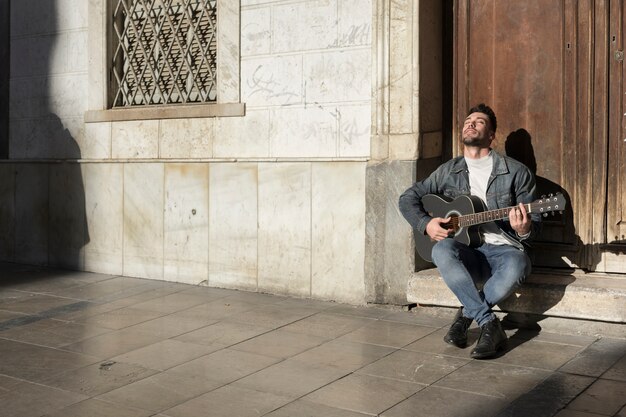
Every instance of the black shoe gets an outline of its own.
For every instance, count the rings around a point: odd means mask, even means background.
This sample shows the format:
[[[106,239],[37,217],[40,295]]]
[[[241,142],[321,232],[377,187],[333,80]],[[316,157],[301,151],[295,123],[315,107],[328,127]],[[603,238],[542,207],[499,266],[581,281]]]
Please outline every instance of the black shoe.
[[[464,317],[462,313],[464,308],[462,306],[458,311],[455,317],[455,321],[451,325],[449,330],[443,339],[446,343],[451,344],[457,347],[462,348],[467,347],[468,330],[473,320],[469,318]]]
[[[496,318],[488,322],[481,327],[481,332],[476,346],[472,351],[470,355],[472,358],[479,359],[491,358],[496,355],[498,351],[503,349],[506,347],[507,337],[503,329],[499,320]]]

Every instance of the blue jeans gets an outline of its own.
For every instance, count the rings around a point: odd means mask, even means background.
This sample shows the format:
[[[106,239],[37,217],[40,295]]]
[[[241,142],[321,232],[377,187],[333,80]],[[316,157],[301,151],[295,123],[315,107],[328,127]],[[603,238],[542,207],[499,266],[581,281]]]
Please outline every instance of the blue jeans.
[[[522,284],[531,271],[531,262],[527,254],[519,249],[509,245],[494,245],[485,243],[478,247],[471,248],[450,238],[435,243],[432,252],[433,263],[438,267],[444,281],[464,307],[464,316],[475,319],[480,327],[495,318],[492,307],[512,294],[514,290]]]

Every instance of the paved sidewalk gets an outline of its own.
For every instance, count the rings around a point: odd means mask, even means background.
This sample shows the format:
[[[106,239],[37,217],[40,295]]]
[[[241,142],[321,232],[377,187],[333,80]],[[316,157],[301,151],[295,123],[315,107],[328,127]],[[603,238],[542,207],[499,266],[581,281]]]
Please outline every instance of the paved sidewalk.
[[[4,417],[54,416],[59,417],[206,417],[210,416],[327,417],[359,417],[377,415],[388,417],[487,417],[491,416],[626,417],[626,339],[559,334],[517,329],[509,330],[509,352],[498,358],[482,362],[468,358],[471,347],[459,350],[441,341],[454,312],[447,310],[419,309],[409,312],[396,308],[364,307],[97,274],[52,270],[0,263],[0,414]],[[471,329],[471,342],[475,341],[479,331]]]

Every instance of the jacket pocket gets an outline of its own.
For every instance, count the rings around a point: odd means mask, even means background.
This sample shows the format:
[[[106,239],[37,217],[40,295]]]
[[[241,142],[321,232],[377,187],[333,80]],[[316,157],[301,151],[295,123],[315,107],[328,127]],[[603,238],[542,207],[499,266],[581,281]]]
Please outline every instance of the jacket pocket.
[[[498,194],[496,197],[497,205],[499,208],[503,208],[508,207],[514,205],[514,202],[512,194],[508,193],[504,193],[506,194]]]

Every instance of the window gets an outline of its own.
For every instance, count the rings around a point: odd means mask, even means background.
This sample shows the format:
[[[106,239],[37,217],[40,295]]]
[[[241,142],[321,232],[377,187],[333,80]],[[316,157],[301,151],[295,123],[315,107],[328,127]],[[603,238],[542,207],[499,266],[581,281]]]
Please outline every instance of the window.
[[[217,94],[216,83],[217,53],[217,0],[116,0],[111,23],[113,43],[110,74],[111,107],[215,102]]]
[[[153,119],[228,116],[244,116],[245,104],[240,101],[240,0],[90,0],[89,5],[89,109],[85,114],[85,122],[98,122]]]

